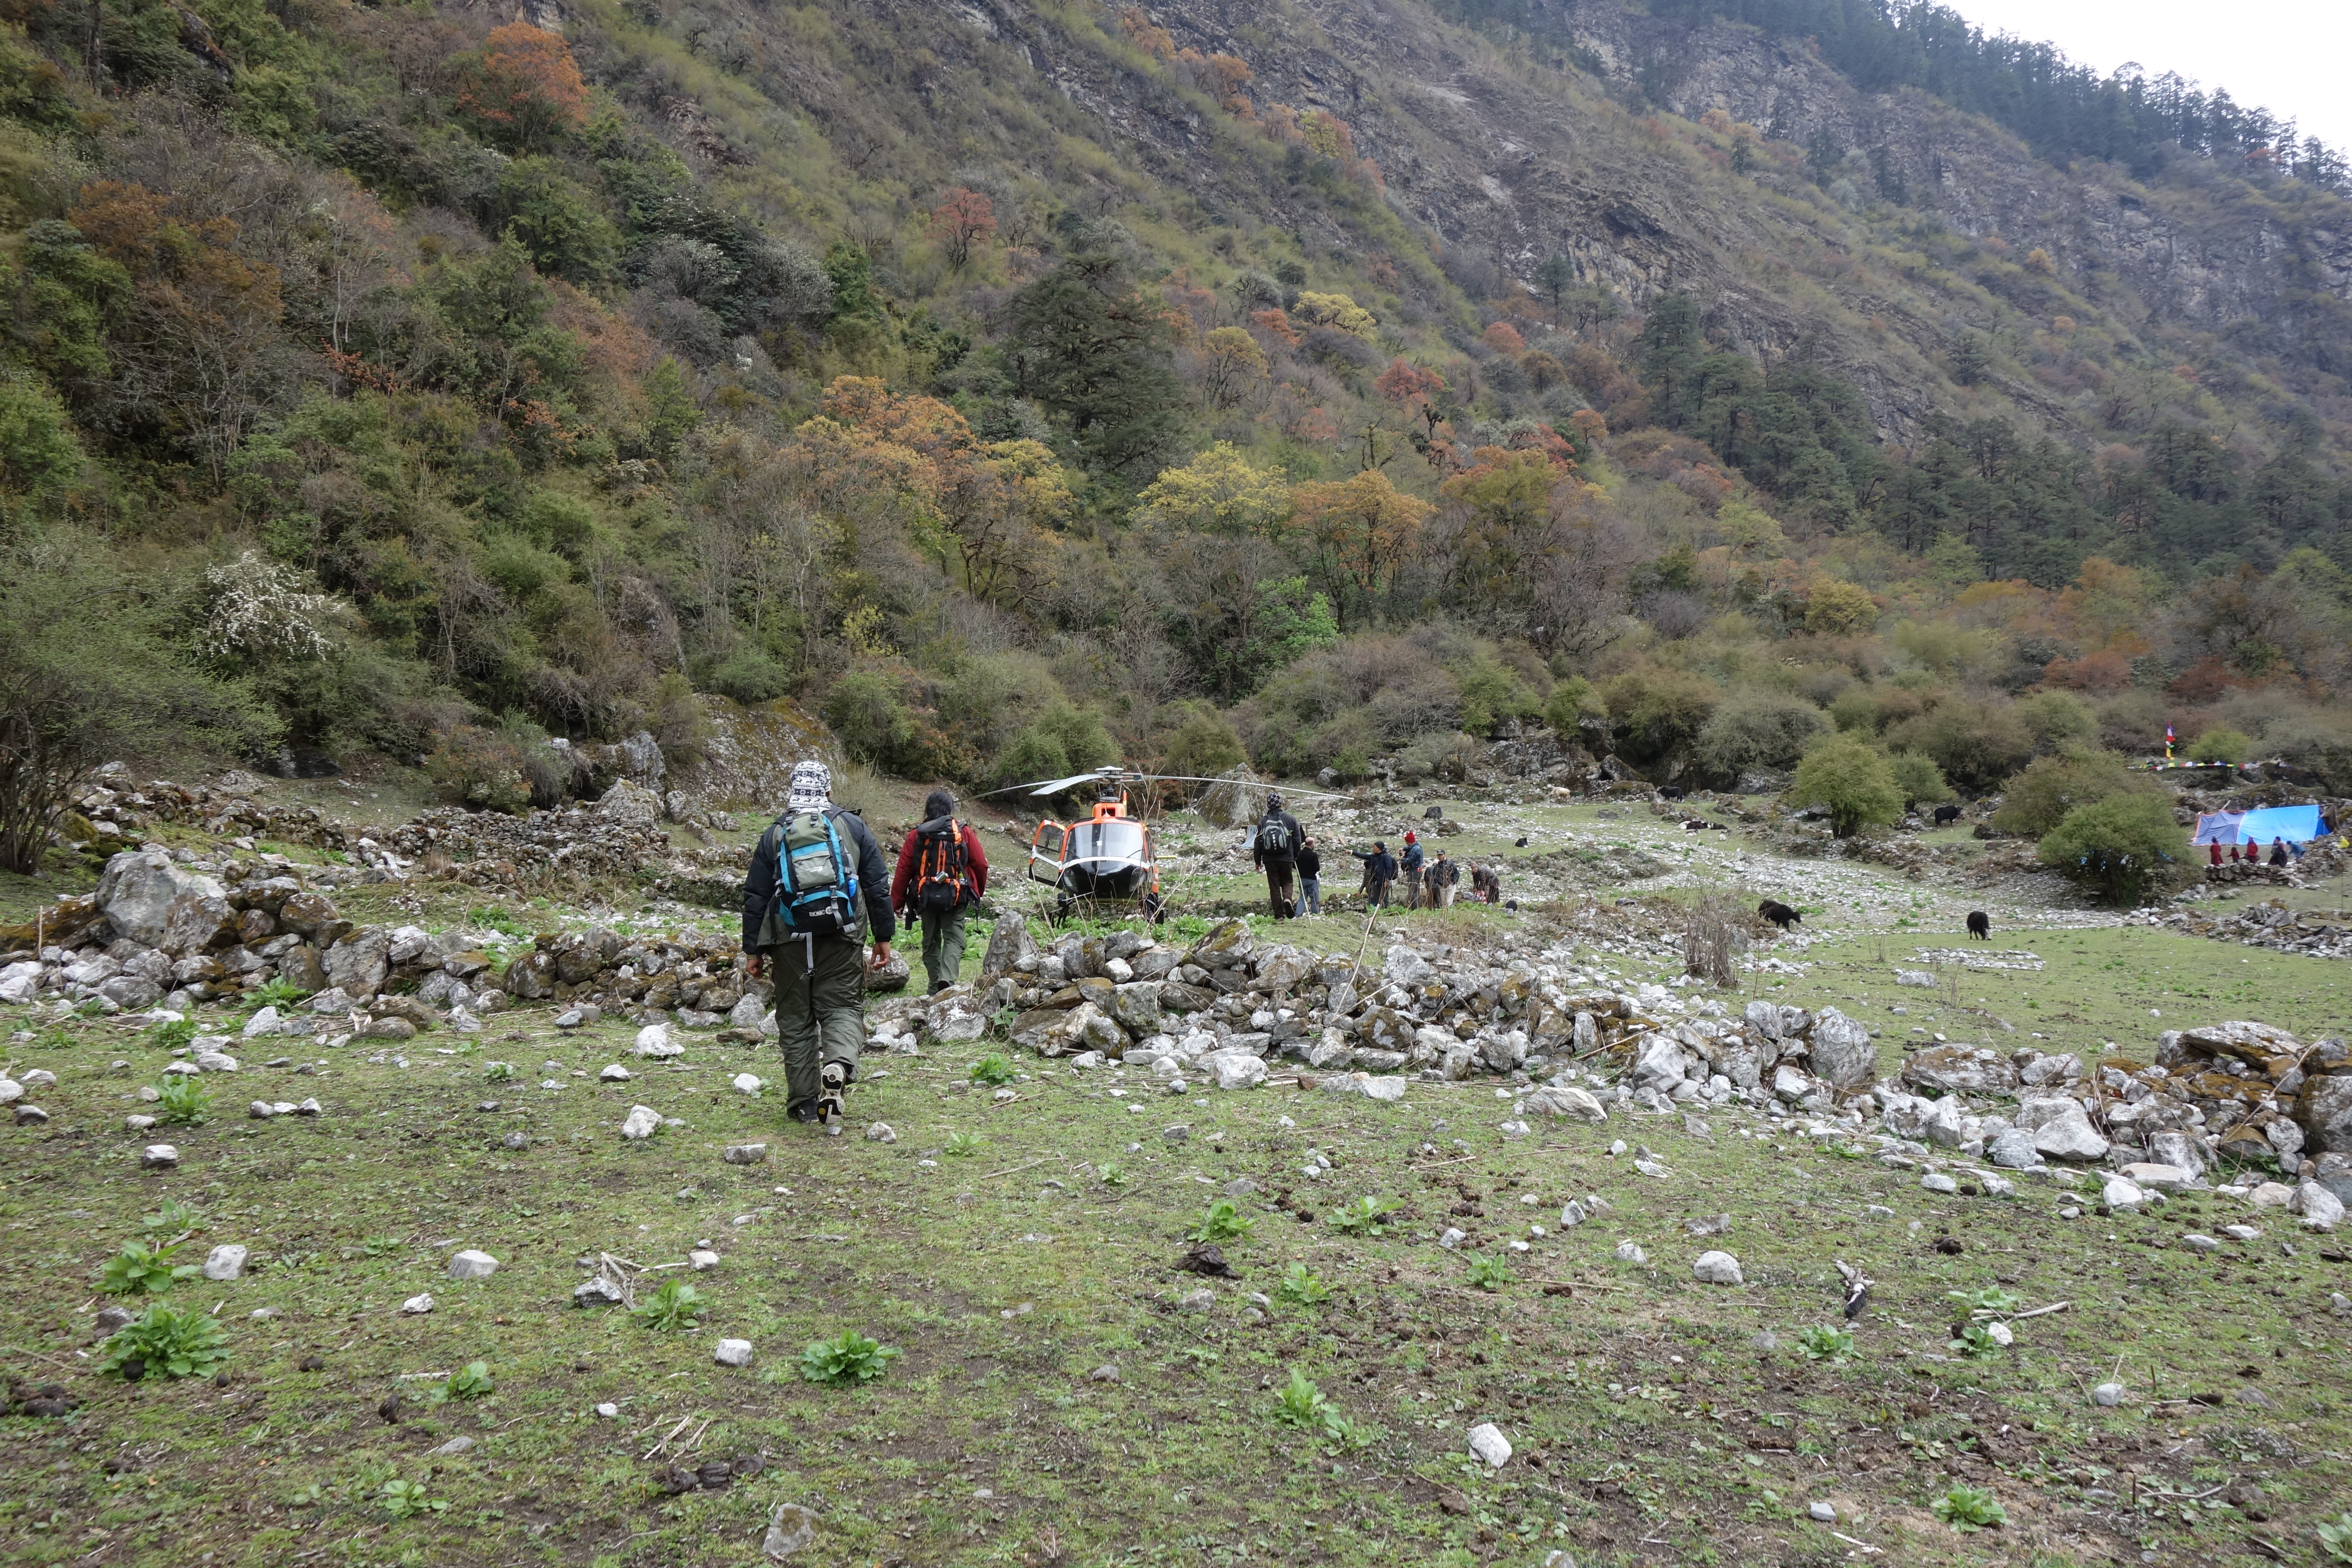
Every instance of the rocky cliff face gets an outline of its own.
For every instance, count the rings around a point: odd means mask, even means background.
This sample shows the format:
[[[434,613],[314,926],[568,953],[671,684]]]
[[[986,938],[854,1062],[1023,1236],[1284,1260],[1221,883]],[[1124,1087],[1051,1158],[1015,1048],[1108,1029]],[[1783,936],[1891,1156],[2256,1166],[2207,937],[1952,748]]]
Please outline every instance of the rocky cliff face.
[[[1802,46],[1727,25],[1689,33],[1612,6],[1562,0],[1574,37],[1608,68],[1606,80],[1507,55],[1406,0],[1161,0],[1148,15],[1183,47],[1240,56],[1256,74],[1247,91],[1258,102],[1330,110],[1352,125],[1358,151],[1381,164],[1391,205],[1433,230],[1441,251],[1483,258],[1524,283],[1556,252],[1636,309],[1671,289],[1698,293],[1734,342],[1769,360],[1801,344],[1865,388],[1885,434],[1904,439],[1949,391],[1934,360],[1963,332],[2007,324],[2031,331],[2087,304],[2111,316],[2126,335],[2171,327],[2255,338],[2265,351],[2321,369],[2352,354],[2352,205],[2324,197],[2289,207],[2218,176],[2202,190],[2144,188],[2107,166],[2053,169],[2000,130],[1914,91],[1865,96]],[[1192,100],[1102,47],[1116,13],[1097,14],[1103,35],[1015,0],[964,0],[925,11],[920,71],[1032,69],[1150,175],[1192,192],[1207,212],[1248,212],[1325,247],[1350,243],[1219,141]],[[1675,113],[1696,120],[1717,109],[1784,143],[1827,146],[1843,158],[1825,194],[1779,158],[1738,179],[1625,107],[1637,75]],[[1904,227],[1927,216],[2020,258],[2042,250],[2048,268],[1988,260],[1973,273],[1853,265],[1846,258],[1874,243],[1900,247]],[[2066,411],[2037,387],[2010,385],[2011,396],[2063,428]],[[1864,212],[1882,182],[1901,184],[1910,205]],[[915,8],[892,0],[861,0],[880,17],[917,26]]]

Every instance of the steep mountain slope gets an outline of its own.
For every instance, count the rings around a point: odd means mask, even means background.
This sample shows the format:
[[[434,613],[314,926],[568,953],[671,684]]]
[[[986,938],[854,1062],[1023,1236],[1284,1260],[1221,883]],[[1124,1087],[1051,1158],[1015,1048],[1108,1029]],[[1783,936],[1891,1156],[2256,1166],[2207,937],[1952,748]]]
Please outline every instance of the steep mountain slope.
[[[1348,763],[1532,717],[1560,690],[1620,748],[1682,767],[1704,715],[1664,731],[1588,685],[1670,666],[1685,695],[1802,680],[1800,741],[1848,679],[2000,703],[2056,669],[2123,715],[2105,733],[2147,744],[2160,705],[2271,688],[2276,710],[2330,698],[2351,598],[2351,221],[2326,158],[2123,142],[2128,160],[2053,168],[1998,126],[1911,86],[1865,94],[1801,38],[1689,7],[1459,0],[762,5],[735,0],[539,1],[527,15],[233,0],[26,6],[0,43],[0,220],[10,317],[0,471],[24,647],[85,624],[50,609],[116,574],[154,668],[194,668],[227,742],[438,755],[454,789],[482,803],[562,793],[546,736],[696,742],[695,690],[805,700],[859,752],[907,772],[972,778],[1195,744],[1202,766],[1242,744],[1220,712],[1286,679],[1295,765]],[[165,685],[132,708],[181,732],[196,694]],[[2076,615],[2053,595],[2113,582],[2134,610]],[[1234,716],[1253,745],[1280,731],[1264,706]],[[94,643],[77,671],[137,668]]]

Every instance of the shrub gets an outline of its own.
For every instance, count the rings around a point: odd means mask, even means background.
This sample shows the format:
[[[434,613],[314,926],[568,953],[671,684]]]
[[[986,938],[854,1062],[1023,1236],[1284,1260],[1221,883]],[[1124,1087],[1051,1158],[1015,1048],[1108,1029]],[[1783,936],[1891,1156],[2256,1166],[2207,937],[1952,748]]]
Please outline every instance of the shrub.
[[[1164,769],[1173,775],[1201,778],[1216,778],[1246,761],[1245,751],[1231,722],[1204,703],[1192,711],[1170,739],[1164,757]]]
[[[1295,1367],[1287,1383],[1278,1393],[1274,1414],[1276,1420],[1286,1425],[1305,1426],[1322,1426],[1328,1401],[1316,1383]]]
[[[825,697],[823,716],[853,759],[869,763],[885,761],[913,738],[915,723],[900,698],[897,683],[881,670],[857,667],[841,677]]]
[[[1799,1331],[1798,1340],[1801,1350],[1811,1360],[1840,1361],[1850,1359],[1856,1353],[1853,1334],[1849,1329],[1816,1323]]]
[[[793,686],[790,673],[762,647],[745,643],[714,667],[705,678],[706,688],[746,705],[766,702],[787,693]]]
[[[2167,889],[2185,872],[2185,837],[2166,801],[2151,794],[2121,795],[2073,809],[2056,829],[2042,838],[2037,850],[2042,863],[2086,887],[2108,903],[2122,906],[2136,904],[2147,894]]]
[[[1948,802],[1957,795],[1946,780],[1942,772],[1931,759],[1917,753],[1906,752],[1894,755],[1890,760],[1896,785],[1903,795],[1906,806]]]
[[[438,788],[456,801],[481,809],[520,814],[530,803],[531,786],[523,771],[523,752],[510,736],[469,725],[456,725],[440,732],[436,749],[426,757],[425,771]]]
[[[1890,762],[1883,752],[1848,735],[1837,735],[1821,742],[1801,761],[1788,800],[1799,806],[1819,806],[1828,813],[1834,837],[1846,837],[1865,825],[1892,823],[1900,817],[1905,803]]]
[[[2244,732],[2226,726],[2217,726],[2204,731],[2189,747],[2189,760],[2205,763],[2224,763],[2233,764],[2242,763],[2251,752],[2253,742]]]
[[[0,374],[0,490],[26,491],[70,481],[80,472],[84,458],[63,405],[42,380],[28,373]]]
[[[1937,1517],[1958,1530],[1968,1531],[2002,1524],[2006,1519],[2005,1510],[1990,1490],[1956,1483],[1933,1503],[1933,1511]]]
[[[2061,691],[2044,691],[2019,700],[2012,710],[2043,750],[2055,749],[2089,740],[2098,730],[2098,720],[2089,706],[2078,697]]]
[[[2034,739],[2011,705],[1999,705],[1972,699],[1950,698],[1923,714],[1890,727],[1886,735],[1893,750],[1918,752],[1933,759],[1955,784],[1972,789],[1988,789],[2020,768],[2034,755]]]
[[[2126,774],[2119,759],[2107,753],[2076,751],[2034,761],[2007,784],[2003,803],[1991,820],[2001,831],[2038,838],[2054,830],[2075,807],[2137,791],[2147,794],[2151,786]]]
[[[1062,697],[1056,697],[1025,727],[1000,758],[996,771],[999,777],[1016,780],[1066,775],[1097,768],[1117,759],[1118,752],[1098,713],[1089,708],[1081,708]]]
[[[1698,735],[1696,749],[1700,761],[1713,773],[1728,778],[1757,770],[1783,770],[1796,763],[1811,742],[1830,726],[1819,710],[1801,699],[1773,691],[1750,689],[1734,694],[1717,707]]]
[[[1718,700],[1717,688],[1700,676],[1654,666],[1642,666],[1617,677],[1604,689],[1618,747],[1631,761],[1654,762],[1696,740],[1711,717]]]
[[[1197,1242],[1213,1243],[1244,1237],[1255,1227],[1255,1217],[1241,1215],[1234,1202],[1228,1198],[1220,1198],[1212,1205],[1199,1226],[1189,1234],[1189,1238]]]
[[[1580,732],[1580,724],[1587,720],[1601,720],[1608,717],[1608,705],[1595,688],[1581,677],[1571,675],[1558,680],[1545,704],[1542,716],[1546,723],[1565,739],[1575,739]]]
[[[1488,656],[1481,655],[1465,670],[1458,673],[1461,695],[1461,728],[1474,735],[1491,736],[1496,728],[1510,719],[1526,720],[1537,718],[1543,709],[1536,694],[1517,673]]]

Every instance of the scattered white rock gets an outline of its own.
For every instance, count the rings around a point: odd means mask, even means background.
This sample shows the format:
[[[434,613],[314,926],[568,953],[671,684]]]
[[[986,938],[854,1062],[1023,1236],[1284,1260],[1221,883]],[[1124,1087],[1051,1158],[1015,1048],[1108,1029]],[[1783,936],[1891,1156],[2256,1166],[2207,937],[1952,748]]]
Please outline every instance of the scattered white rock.
[[[174,1145],[161,1143],[146,1146],[142,1152],[141,1163],[144,1169],[169,1169],[177,1167],[180,1159],[179,1152]]]
[[[1814,1500],[1808,1504],[1808,1517],[1814,1521],[1823,1523],[1834,1523],[1837,1519],[1837,1511],[1832,1504],[1825,1500]],[[1927,983],[1933,984],[1932,978]]]
[[[467,1452],[475,1444],[475,1439],[468,1436],[460,1435],[452,1438],[430,1450],[432,1455],[437,1457],[455,1457]]]
[[[2121,1176],[2110,1176],[2102,1184],[2102,1201],[2112,1208],[2127,1209],[2136,1208],[2145,1201],[2147,1194],[2137,1184]]]
[[[1722,1285],[1742,1285],[1744,1278],[1737,1258],[1729,1253],[1718,1250],[1711,1250],[1699,1255],[1694,1264],[1694,1277],[1701,1282]]]
[[[786,1502],[778,1504],[772,1512],[762,1543],[763,1554],[771,1559],[781,1560],[808,1546],[814,1539],[817,1518],[812,1510],[800,1505]]]
[[[448,1264],[448,1276],[455,1280],[467,1280],[487,1278],[496,1271],[499,1262],[493,1256],[477,1249],[465,1249],[453,1254]]]
[[[2296,1190],[2294,1207],[2301,1215],[2304,1226],[2308,1229],[2324,1232],[2334,1231],[2342,1222],[2346,1213],[2344,1204],[2330,1188],[2315,1180],[2302,1182]]]
[[[1438,1244],[1443,1247],[1450,1250],[1457,1248],[1466,1238],[1466,1233],[1457,1227],[1448,1227],[1439,1237]]]
[[[2110,1408],[2119,1406],[2126,1398],[2126,1391],[2121,1384],[2110,1381],[2102,1383],[2092,1389],[2091,1395],[2093,1402],[2099,1406]]]
[[[402,1303],[400,1310],[402,1313],[409,1315],[420,1315],[429,1313],[435,1310],[436,1300],[430,1293],[423,1293],[408,1299]]]
[[[1467,1434],[1469,1450],[1491,1468],[1499,1468],[1507,1463],[1514,1452],[1512,1445],[1494,1423],[1482,1423],[1470,1428]]]
[[[666,1023],[649,1025],[641,1029],[635,1037],[635,1051],[639,1057],[656,1058],[675,1058],[683,1054],[685,1047],[672,1038],[669,1026]]]
[[[727,1146],[721,1154],[724,1162],[730,1164],[746,1165],[765,1163],[769,1147],[764,1142]]]
[[[207,1280],[226,1282],[242,1279],[248,1253],[248,1247],[238,1244],[224,1244],[212,1247],[202,1266],[202,1276]]]
[[[736,1074],[731,1080],[731,1087],[745,1095],[758,1097],[765,1087],[765,1080],[749,1072]]]
[[[719,1254],[706,1248],[695,1248],[688,1253],[688,1263],[695,1271],[704,1271],[717,1267],[720,1261]]]
[[[1646,1254],[1641,1247],[1631,1239],[1619,1241],[1615,1249],[1615,1257],[1621,1261],[1638,1265],[1646,1263]]]
[[[878,1121],[868,1125],[865,1135],[867,1141],[888,1144],[898,1142],[898,1133],[887,1123]]]
[[[598,1074],[600,1081],[612,1082],[629,1081],[635,1075],[625,1066],[616,1063],[607,1065]]]
[[[650,1138],[663,1124],[663,1120],[659,1113],[642,1104],[632,1107],[621,1127],[622,1137],[632,1140],[643,1140]]]
[[[1922,1175],[1919,1184],[1924,1190],[1948,1194],[1958,1194],[1958,1182],[1948,1174],[1931,1172]]]
[[[750,1364],[753,1355],[753,1346],[751,1341],[723,1337],[714,1345],[713,1359],[719,1364],[733,1367],[742,1367]]]

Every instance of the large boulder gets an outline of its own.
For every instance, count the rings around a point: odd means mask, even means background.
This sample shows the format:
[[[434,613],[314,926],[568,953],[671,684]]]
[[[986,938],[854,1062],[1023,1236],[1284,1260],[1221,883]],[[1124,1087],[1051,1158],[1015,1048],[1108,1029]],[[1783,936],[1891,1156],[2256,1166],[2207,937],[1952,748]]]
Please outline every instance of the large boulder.
[[[1020,915],[1009,913],[996,921],[982,960],[981,976],[983,984],[1013,972],[1034,973],[1038,957],[1038,950],[1024,919]]]
[[[1876,1076],[1876,1055],[1867,1027],[1833,1008],[1824,1008],[1813,1021],[1809,1058],[1813,1076],[1829,1084],[1845,1089],[1872,1083]]]
[[[1279,996],[1308,979],[1317,965],[1314,957],[1292,947],[1276,946],[1260,949],[1256,956],[1255,973],[1259,989],[1272,995]]]
[[[324,952],[320,962],[330,984],[356,998],[373,996],[382,986],[389,972],[390,932],[379,928],[365,928]]]
[[[2298,1054],[2302,1048],[2299,1041],[2287,1032],[2259,1022],[2241,1020],[2202,1026],[2179,1032],[2176,1041],[2170,1036],[2158,1057],[2160,1065],[2173,1066],[2179,1059],[2193,1059],[2194,1056],[2231,1057],[2258,1068],[2265,1068],[2275,1058]]]
[[[1987,1048],[1964,1044],[1951,1044],[1929,1047],[1911,1054],[1902,1069],[1901,1081],[1907,1087],[1926,1094],[2013,1094],[2019,1087],[2016,1073],[2010,1061]]]
[[[1137,1036],[1148,1035],[1160,1029],[1162,1018],[1160,998],[1160,985],[1149,982],[1137,982],[1114,987],[1108,997],[1108,1014],[1119,1026]]]
[[[2307,1078],[2294,1103],[2294,1119],[2305,1135],[2306,1149],[2315,1153],[2352,1153],[2352,1073],[2331,1072]]]
[[[163,947],[174,907],[184,900],[215,900],[224,920],[229,918],[225,890],[215,879],[185,871],[160,849],[118,853],[108,860],[94,897],[98,906],[119,934],[148,947]]]
[[[2033,1148],[2045,1157],[2081,1163],[2095,1162],[2106,1156],[2110,1145],[2090,1122],[2087,1113],[2079,1102],[2062,1096],[2024,1100],[2020,1106],[2014,1125],[2033,1133]]]
[[[1678,1042],[1664,1034],[1654,1033],[1643,1037],[1636,1049],[1633,1065],[1633,1082],[1637,1088],[1669,1092],[1685,1077],[1683,1051]]]

